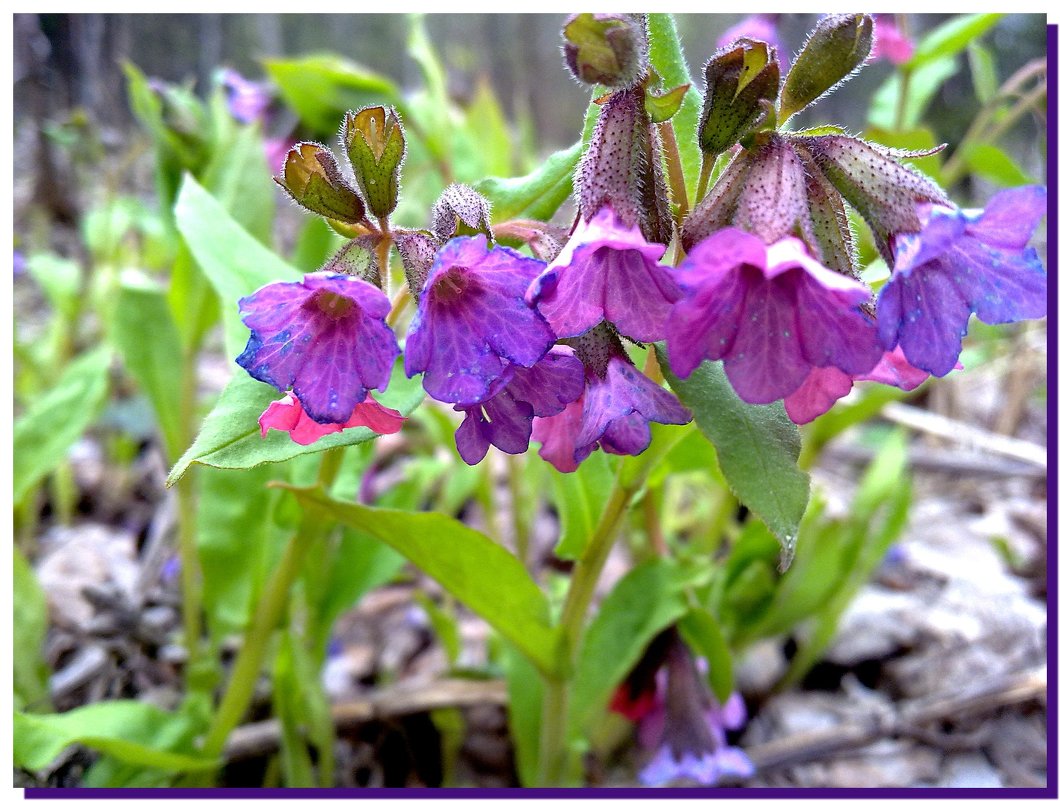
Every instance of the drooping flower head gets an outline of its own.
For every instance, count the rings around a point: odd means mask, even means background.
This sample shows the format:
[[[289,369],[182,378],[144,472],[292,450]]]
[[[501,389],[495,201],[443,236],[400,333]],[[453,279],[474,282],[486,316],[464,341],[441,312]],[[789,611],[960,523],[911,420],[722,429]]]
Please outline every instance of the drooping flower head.
[[[877,308],[879,342],[888,350],[900,344],[909,363],[940,377],[955,367],[971,313],[990,325],[1044,317],[1047,308],[1046,275],[1035,249],[1026,246],[1046,209],[1045,187],[1029,186],[1003,191],[994,196],[983,211],[968,211],[931,204],[919,205],[921,228],[916,232],[899,232],[893,238],[894,272],[880,292]]]
[[[739,729],[746,721],[746,712],[741,696],[734,691],[724,705],[718,702],[704,683],[704,677],[687,647],[672,629],[662,634],[669,646],[664,666],[659,673],[657,703],[640,721],[639,734],[642,745],[654,754],[638,776],[643,784],[658,787],[684,780],[707,786],[715,785],[725,778],[746,778],[754,774],[754,765],[741,749],[729,745],[724,731]]]
[[[535,419],[532,439],[541,442],[540,455],[561,472],[571,472],[599,446],[609,453],[633,456],[644,451],[651,442],[650,422],[681,425],[691,422],[691,414],[673,395],[644,376],[630,361],[614,333],[603,325],[572,341],[575,351],[585,367],[585,391],[580,397],[555,416]]]
[[[357,427],[366,427],[378,434],[397,433],[406,419],[398,411],[379,404],[369,392],[364,400],[355,406],[350,418],[341,424],[337,423],[320,424],[309,417],[296,396],[289,392],[284,398],[272,402],[258,419],[262,438],[271,429],[289,432],[291,440],[300,445],[310,445],[325,435]]]
[[[534,418],[548,417],[559,413],[582,394],[585,381],[583,365],[568,346],[556,346],[533,366],[528,368],[508,365],[491,390],[491,394],[480,403],[454,406],[466,415],[455,435],[458,451],[465,462],[472,465],[481,461],[491,444],[509,454],[524,453],[528,447]]]
[[[604,207],[587,222],[581,221],[562,251],[549,268],[531,285],[527,298],[543,314],[558,337],[578,336],[606,319],[621,333],[641,342],[654,342],[663,338],[665,323],[673,303],[681,296],[672,269],[659,264],[658,260],[665,251],[665,246],[647,242],[638,227],[626,227],[609,207]]]
[[[672,369],[679,377],[686,378],[704,359],[723,360],[727,376],[738,395],[748,403],[770,403],[796,391],[814,367],[835,366],[850,374],[868,373],[879,360],[881,350],[875,339],[873,326],[859,306],[871,297],[870,289],[857,281],[829,270],[808,255],[800,240],[788,237],[768,247],[752,234],[731,228],[719,231],[695,247],[678,273],[687,296],[675,306],[668,325],[667,336]]]
[[[382,290],[357,277],[327,272],[307,274],[301,282],[279,282],[267,285],[239,302],[243,321],[252,332],[246,348],[235,361],[257,380],[268,383],[282,392],[292,390],[305,412],[315,423],[344,425],[350,418],[356,406],[364,401],[369,389],[385,390],[399,350],[394,334],[384,321],[391,305]]]
[[[432,397],[444,402],[471,405],[484,401],[509,364],[528,368],[537,363],[557,339],[543,318],[525,300],[527,288],[545,264],[501,245],[489,248],[485,235],[454,238],[439,250],[419,298],[419,306],[406,339],[405,368],[408,376],[424,373],[424,388]]]

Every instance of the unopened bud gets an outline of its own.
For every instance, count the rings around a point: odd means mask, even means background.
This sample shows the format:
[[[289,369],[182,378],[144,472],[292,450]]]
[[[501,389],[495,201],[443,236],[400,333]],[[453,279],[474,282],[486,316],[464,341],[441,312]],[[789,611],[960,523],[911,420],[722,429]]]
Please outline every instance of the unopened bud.
[[[488,200],[475,190],[465,184],[452,184],[446,188],[433,207],[431,228],[438,238],[444,241],[459,235],[473,235],[483,232],[491,242],[493,237],[490,221],[490,205]]]
[[[873,18],[867,14],[835,14],[822,17],[799,53],[786,77],[781,94],[779,121],[782,123],[843,83],[855,74],[871,53],[873,46]]]
[[[740,39],[715,55],[704,66],[704,99],[699,126],[699,141],[701,149],[709,155],[717,156],[757,129],[765,122],[776,99],[780,83],[780,72],[775,49],[763,42],[749,39]]]
[[[382,238],[381,234],[368,234],[360,236],[349,242],[333,255],[321,269],[327,271],[336,272],[358,277],[376,286],[380,286],[380,274],[377,248]]]
[[[574,77],[586,83],[626,89],[643,79],[646,69],[646,39],[641,22],[624,14],[584,13],[570,16],[563,29],[565,58],[567,66]]]
[[[405,140],[400,120],[394,109],[375,106],[361,109],[357,113],[347,112],[341,135],[353,173],[370,211],[377,219],[384,219],[393,212],[398,202],[400,171],[405,152]]]
[[[816,164],[827,179],[867,222],[872,230],[878,251],[889,264],[893,264],[892,237],[898,233],[919,231],[921,226],[917,207],[923,203],[953,206],[945,194],[932,180],[902,163],[901,158],[925,156],[937,151],[910,153],[889,150],[853,137],[842,135],[792,137],[800,151]]]
[[[301,143],[292,148],[287,155],[282,176],[273,179],[298,203],[307,209],[328,218],[351,224],[361,221],[364,216],[364,203],[342,176],[333,153],[325,146],[314,143]]]
[[[417,301],[432,267],[440,245],[437,239],[429,232],[400,230],[394,234],[394,241],[403,264],[406,280],[413,298]]]

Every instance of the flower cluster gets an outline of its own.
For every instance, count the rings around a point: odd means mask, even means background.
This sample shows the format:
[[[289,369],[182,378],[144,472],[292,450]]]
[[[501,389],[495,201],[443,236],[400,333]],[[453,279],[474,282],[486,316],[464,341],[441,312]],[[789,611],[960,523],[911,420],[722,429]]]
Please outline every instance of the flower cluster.
[[[254,377],[289,395],[262,414],[261,427],[286,429],[298,443],[361,424],[379,432],[396,430],[402,417],[378,404],[368,393],[385,390],[400,351],[378,259],[396,246],[415,308],[403,346],[406,376],[421,375],[425,393],[464,416],[455,434],[458,452],[469,465],[481,461],[491,446],[514,455],[540,442],[540,455],[560,471],[573,471],[597,447],[614,454],[639,454],[651,443],[650,423],[684,425],[692,418],[677,397],[637,368],[626,349],[653,343],[660,363],[685,380],[706,360],[720,361],[735,393],[750,404],[782,403],[792,421],[807,424],[851,391],[854,381],[872,381],[909,389],[956,368],[971,314],[992,325],[1045,315],[1045,272],[1029,241],[1045,209],[1045,189],[1031,186],[1001,192],[981,211],[959,210],[936,184],[903,162],[910,156],[840,133],[792,133],[775,127],[848,79],[870,56],[882,21],[856,14],[823,18],[782,79],[774,31],[738,30],[704,66],[705,92],[697,140],[707,162],[730,150],[732,159],[677,227],[665,179],[659,125],[675,112],[682,94],[652,95],[643,18],[633,15],[578,15],[567,22],[565,55],[578,79],[615,89],[601,99],[599,118],[576,172],[577,218],[569,233],[531,220],[491,223],[489,202],[469,186],[450,185],[433,208],[430,229],[404,230],[386,224],[397,203],[406,138],[396,113],[376,106],[347,114],[341,134],[353,180],[346,178],[329,148],[310,142],[292,148],[278,182],[299,203],[354,240],[322,270],[296,283],[268,285],[240,303],[251,340],[237,361]],[[876,293],[859,278],[846,209],[862,215],[892,276]],[[514,238],[531,246],[533,257],[499,242]],[[673,239],[679,240],[673,266],[662,262]]]

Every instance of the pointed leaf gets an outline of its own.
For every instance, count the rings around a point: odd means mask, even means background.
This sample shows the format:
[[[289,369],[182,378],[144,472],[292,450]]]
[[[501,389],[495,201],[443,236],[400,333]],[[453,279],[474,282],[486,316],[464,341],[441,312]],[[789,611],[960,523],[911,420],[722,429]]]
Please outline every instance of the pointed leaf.
[[[486,197],[491,203],[492,221],[496,223],[519,217],[548,221],[573,191],[573,176],[584,146],[579,142],[564,150],[553,153],[536,169],[528,175],[512,178],[487,177],[477,182],[474,188]]]

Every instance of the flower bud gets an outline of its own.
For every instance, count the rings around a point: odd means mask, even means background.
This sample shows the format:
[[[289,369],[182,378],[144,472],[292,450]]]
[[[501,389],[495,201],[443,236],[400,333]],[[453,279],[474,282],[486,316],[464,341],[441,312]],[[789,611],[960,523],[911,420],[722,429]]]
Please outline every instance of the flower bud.
[[[682,229],[682,243],[687,252],[700,241],[721,228],[728,226],[736,226],[754,234],[767,244],[771,244],[803,227],[808,218],[803,164],[785,136],[774,133],[759,135],[752,146],[741,151],[729,165],[710,192],[689,216]]]
[[[298,203],[308,210],[328,218],[351,224],[361,221],[364,216],[364,203],[342,176],[333,153],[325,146],[314,143],[300,143],[290,150],[287,155],[282,176],[273,179]]]
[[[628,14],[584,13],[570,16],[563,29],[565,61],[572,75],[582,82],[620,88],[627,88],[642,80],[646,70],[646,39],[642,24]]]
[[[380,273],[377,247],[382,238],[380,234],[368,234],[360,236],[346,244],[338,251],[322,266],[320,270],[346,274],[357,277],[376,286],[380,286]]]
[[[917,207],[922,203],[931,203],[949,207],[953,206],[942,190],[930,179],[902,163],[899,158],[928,155],[934,151],[919,153],[905,153],[889,150],[853,137],[835,134],[829,135],[794,137],[799,148],[820,170],[829,183],[854,207],[870,226],[879,252],[889,264],[893,264],[892,238],[896,233],[920,231],[921,224]]]
[[[799,53],[786,77],[781,93],[779,122],[782,123],[843,83],[855,74],[871,53],[873,46],[873,18],[867,14],[835,14],[822,17]]]
[[[444,241],[458,235],[472,235],[483,232],[489,241],[493,241],[493,234],[490,222],[490,205],[488,200],[474,189],[464,184],[451,184],[444,191],[432,209],[432,217],[431,228],[438,238]]]
[[[631,229],[641,223],[641,185],[645,160],[645,143],[649,135],[649,121],[644,105],[644,93],[641,88],[613,92],[603,104],[589,144],[578,168],[576,184],[581,215],[588,223],[604,205],[609,206],[624,226]]]
[[[430,232],[401,230],[395,233],[394,240],[403,265],[406,279],[411,295],[417,302],[437,254],[440,244]]]
[[[780,82],[780,72],[775,49],[763,42],[749,39],[741,39],[714,55],[704,66],[704,99],[698,131],[700,147],[707,154],[715,156],[725,151],[762,125],[776,99]]]
[[[405,152],[405,140],[400,120],[394,108],[364,107],[356,113],[347,112],[341,134],[348,158],[358,185],[371,213],[379,219],[384,219],[392,213],[398,202],[400,170]]]

